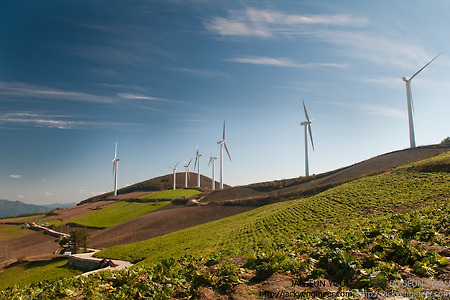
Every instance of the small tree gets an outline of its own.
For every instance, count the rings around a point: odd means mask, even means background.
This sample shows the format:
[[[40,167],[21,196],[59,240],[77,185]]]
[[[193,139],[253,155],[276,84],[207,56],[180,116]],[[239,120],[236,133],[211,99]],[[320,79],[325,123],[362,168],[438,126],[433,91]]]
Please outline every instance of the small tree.
[[[445,138],[445,139],[441,141],[441,144],[445,144],[450,143],[450,137],[449,137]]]
[[[71,232],[70,235],[69,239],[70,243],[73,247],[75,253],[79,253],[78,252],[80,248],[84,248],[85,252],[87,249],[87,240],[89,235],[86,229],[84,228],[82,229],[76,230]]]

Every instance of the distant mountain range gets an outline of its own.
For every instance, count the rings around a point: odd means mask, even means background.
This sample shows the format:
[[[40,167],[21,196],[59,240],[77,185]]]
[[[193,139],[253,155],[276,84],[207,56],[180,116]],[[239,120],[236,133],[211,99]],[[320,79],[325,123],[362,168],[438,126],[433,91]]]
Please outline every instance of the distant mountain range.
[[[20,201],[12,201],[0,199],[0,218],[15,216],[27,214],[42,213],[46,213],[56,208],[65,208],[69,207],[76,206],[77,203],[58,203],[46,205],[41,205],[27,204]]]

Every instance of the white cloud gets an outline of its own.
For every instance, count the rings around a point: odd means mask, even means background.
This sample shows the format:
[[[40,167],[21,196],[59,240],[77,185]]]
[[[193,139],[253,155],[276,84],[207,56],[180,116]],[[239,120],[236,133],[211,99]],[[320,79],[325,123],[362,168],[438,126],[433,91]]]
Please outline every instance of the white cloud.
[[[70,91],[66,91],[43,86],[39,86],[20,82],[0,82],[0,95],[5,95],[15,97],[24,98],[22,97],[31,98],[61,99],[84,102],[105,103],[111,103],[116,102],[114,98],[99,95],[84,93]]]
[[[402,37],[388,34],[381,35],[377,33],[371,32],[338,31],[334,30],[317,30],[310,33],[318,38],[330,43],[341,46],[341,54],[349,57],[360,58],[384,66],[389,67],[393,65],[401,68],[410,69],[412,65],[418,64],[416,68],[420,68],[421,64],[425,64],[427,59],[433,58],[421,47],[403,40]],[[410,76],[413,74],[393,74],[400,76]],[[389,72],[390,70],[383,70],[383,72]],[[412,70],[413,73],[418,70]]]
[[[223,72],[219,71],[211,70],[200,69],[180,68],[176,68],[178,69],[174,69],[174,70],[193,75],[204,79],[223,78],[229,79],[230,77],[229,75]]]
[[[18,198],[23,199],[26,197],[23,195],[17,195]]]
[[[362,17],[357,17],[345,14],[329,15],[307,15],[291,14],[270,10],[263,10],[251,8],[239,11],[233,10],[228,12],[228,17],[213,17],[204,23],[205,28],[212,33],[225,37],[255,37],[264,38],[287,37],[295,35],[303,35],[311,39],[315,39],[335,45],[331,50],[345,57],[362,59],[387,67],[394,66],[403,68],[413,73],[416,72],[410,67],[417,64],[418,68],[438,53],[427,53],[421,46],[409,41],[403,36],[393,31],[380,33],[364,30],[366,25],[370,23],[368,18]],[[400,76],[409,76],[413,74],[394,74]],[[384,69],[380,71],[390,72]]]
[[[18,174],[12,174],[8,176],[15,179],[19,179],[22,178],[22,175]]]
[[[346,68],[347,66],[346,64],[326,63],[311,63],[301,64],[289,58],[280,57],[278,58],[258,56],[253,57],[233,58],[227,60],[231,62],[253,64],[258,65],[262,65],[283,67],[300,68],[305,69],[317,67],[329,67],[342,68]]]
[[[0,114],[0,124],[15,125],[24,125],[37,127],[44,128],[67,129],[88,129],[93,127],[106,126],[108,127],[117,125],[118,126],[138,126],[138,124],[129,123],[111,122],[83,121],[78,120],[76,121],[70,120],[77,117],[73,116],[65,115],[58,115],[42,113],[30,112],[24,111],[26,112],[16,112]]]
[[[116,95],[120,98],[130,100],[147,100],[151,101],[170,102],[179,102],[179,101],[168,99],[155,97],[151,96],[147,96],[139,94],[125,93],[119,93]]]
[[[49,192],[45,192],[44,195],[47,196],[53,196],[53,194]]]
[[[276,11],[268,10],[263,10],[252,8],[247,8],[243,11],[229,10],[229,17],[214,17],[203,24],[209,31],[222,36],[250,36],[266,38],[275,36],[279,34],[286,35],[304,33],[305,29],[298,25],[321,25],[344,26],[361,26],[368,23],[368,19],[360,17],[354,17],[342,14],[336,15],[310,15],[288,14]]]
[[[323,102],[325,103],[342,106],[363,111],[370,114],[381,115],[379,116],[398,118],[405,119],[406,115],[405,111],[396,109],[390,107],[379,105],[372,104],[368,103],[343,102],[342,102]]]
[[[106,193],[106,191],[92,192],[91,190],[91,192],[84,189],[81,189],[80,191],[80,195],[91,197],[99,195]]]

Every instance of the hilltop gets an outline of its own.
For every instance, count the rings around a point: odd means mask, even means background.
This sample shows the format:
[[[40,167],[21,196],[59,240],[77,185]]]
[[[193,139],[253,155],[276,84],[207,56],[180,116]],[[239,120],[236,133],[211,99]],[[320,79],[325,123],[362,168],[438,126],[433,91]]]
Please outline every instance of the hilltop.
[[[113,196],[113,192],[106,193],[89,198],[80,202],[79,205],[109,199],[116,199],[120,200],[133,199],[150,192],[160,191],[173,189],[173,174],[167,174],[144,181],[122,188],[118,190],[118,196]],[[176,175],[176,185],[177,189],[182,189],[185,185],[185,172],[178,172]],[[201,174],[200,177],[200,186],[204,189],[208,190],[212,185],[212,179]],[[197,184],[197,173],[189,172],[188,175],[188,188],[194,188]],[[216,186],[220,185],[216,180]],[[224,187],[229,187],[228,185],[224,184]]]

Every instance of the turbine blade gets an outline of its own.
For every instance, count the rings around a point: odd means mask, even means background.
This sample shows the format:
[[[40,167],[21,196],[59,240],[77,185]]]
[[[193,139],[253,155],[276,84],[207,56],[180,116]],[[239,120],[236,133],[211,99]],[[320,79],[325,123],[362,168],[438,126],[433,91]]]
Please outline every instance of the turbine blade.
[[[224,119],[223,132],[223,141],[225,141],[225,121]]]
[[[232,161],[231,157],[227,148],[226,143],[224,143],[224,146],[230,160],[231,161]]]
[[[388,76],[396,78],[402,79],[402,77],[394,75],[387,73],[382,72],[378,72],[378,73]]]
[[[192,160],[192,157],[191,159],[187,165],[189,166]]]
[[[309,116],[308,116],[304,101],[302,99],[303,105],[305,116],[308,122],[310,122]]]
[[[209,167],[210,164],[212,160],[212,156],[210,159],[207,167]]]
[[[424,66],[419,70],[411,76],[410,80],[411,80],[425,68],[439,56],[440,56],[442,52],[441,52]]]
[[[308,125],[308,129],[311,142],[313,150],[314,152],[314,145],[312,135],[311,125]]]
[[[175,164],[174,169],[176,168],[180,161],[178,161],[176,165]]]
[[[195,159],[194,170],[195,170],[197,163],[198,157],[197,155]]]
[[[114,158],[118,157],[117,156],[117,143],[116,141],[115,147],[115,151]]]

